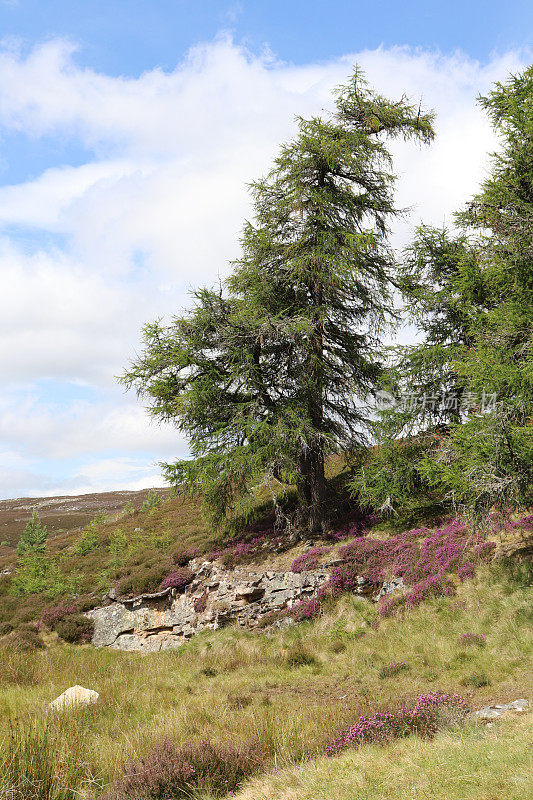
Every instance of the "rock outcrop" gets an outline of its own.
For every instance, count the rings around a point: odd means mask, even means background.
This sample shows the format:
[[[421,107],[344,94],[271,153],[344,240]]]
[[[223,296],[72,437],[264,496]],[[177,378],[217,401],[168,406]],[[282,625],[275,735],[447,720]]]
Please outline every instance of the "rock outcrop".
[[[206,629],[214,630],[233,622],[244,628],[254,628],[269,614],[287,609],[300,602],[309,600],[328,580],[330,571],[324,571],[336,563],[326,564],[323,571],[303,572],[299,573],[268,571],[260,572],[245,568],[225,569],[215,562],[197,560],[189,563],[196,577],[182,592],[169,589],[128,599],[117,599],[110,593],[110,604],[87,612],[94,624],[93,645],[100,647],[107,646],[115,649],[154,652],[177,647],[197,633]],[[404,584],[401,579],[377,587],[360,577],[356,592],[377,602],[382,595],[400,591]]]
[[[243,628],[254,628],[266,614],[285,609],[303,600],[310,599],[328,579],[328,572],[256,572],[243,568],[227,570],[212,562],[191,562],[196,577],[181,594],[171,589],[130,599],[117,600],[106,606],[92,610],[88,614],[94,623],[93,644],[98,647],[106,646],[123,650],[135,650],[153,652],[176,647],[201,630],[216,629],[235,621]]]

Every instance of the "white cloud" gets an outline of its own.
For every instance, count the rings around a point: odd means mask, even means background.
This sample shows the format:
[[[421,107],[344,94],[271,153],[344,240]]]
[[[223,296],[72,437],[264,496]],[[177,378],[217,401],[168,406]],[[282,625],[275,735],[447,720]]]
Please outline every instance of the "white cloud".
[[[331,89],[346,79],[356,61],[364,67],[370,84],[385,94],[397,98],[404,92],[437,111],[437,138],[430,150],[394,143],[400,206],[414,206],[410,220],[396,226],[395,243],[406,243],[411,226],[420,220],[440,224],[467,200],[485,174],[488,151],[497,145],[491,130],[474,97],[526,63],[521,53],[503,54],[482,65],[460,54],[442,55],[398,47],[345,55],[326,64],[293,65],[277,62],[268,51],[257,57],[225,38],[195,47],[174,71],[151,70],[136,78],[112,77],[77,67],[74,45],[61,40],[48,42],[25,55],[12,48],[0,53],[0,129],[36,140],[43,136],[84,144],[89,154],[83,166],[53,163],[38,177],[16,185],[0,187],[0,272],[5,289],[0,295],[0,379],[8,398],[0,407],[0,440],[7,443],[6,450],[60,459],[90,454],[96,469],[76,478],[77,486],[108,487],[120,482],[132,453],[150,450],[155,459],[173,450],[175,432],[151,427],[133,398],[123,399],[114,388],[113,376],[121,371],[139,343],[139,329],[146,320],[181,310],[188,286],[215,282],[238,252],[239,230],[250,209],[245,183],[265,173],[278,146],[294,132],[294,114],[311,115],[331,106]],[[12,389],[46,378],[84,382],[100,388],[99,400],[62,407],[46,405],[32,388],[23,404],[12,405]],[[115,463],[119,472],[98,472],[99,454],[111,448],[124,453]]]

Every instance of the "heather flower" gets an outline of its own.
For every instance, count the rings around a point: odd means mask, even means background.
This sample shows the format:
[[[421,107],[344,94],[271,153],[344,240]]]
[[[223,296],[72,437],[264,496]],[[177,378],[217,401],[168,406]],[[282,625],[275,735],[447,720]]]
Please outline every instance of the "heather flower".
[[[310,549],[296,558],[292,563],[290,568],[293,573],[299,573],[317,568],[323,556],[327,554],[331,549],[327,547],[316,547]]]
[[[174,589],[177,591],[182,591],[194,579],[194,573],[187,567],[183,567],[171,572],[161,583],[159,587],[160,590],[170,589]]]
[[[58,604],[58,605],[45,608],[41,616],[40,622],[50,629],[54,630],[58,623],[64,620],[66,616],[77,613],[78,609],[73,601],[65,600]]]
[[[395,711],[384,713],[379,712],[371,717],[360,717],[358,721],[341,733],[326,746],[326,756],[333,756],[348,748],[358,748],[365,744],[385,744],[396,738],[400,738],[414,733],[426,737],[432,737],[438,729],[443,714],[462,717],[469,711],[465,701],[457,695],[430,692],[430,693],[418,695],[412,708],[401,707]]]

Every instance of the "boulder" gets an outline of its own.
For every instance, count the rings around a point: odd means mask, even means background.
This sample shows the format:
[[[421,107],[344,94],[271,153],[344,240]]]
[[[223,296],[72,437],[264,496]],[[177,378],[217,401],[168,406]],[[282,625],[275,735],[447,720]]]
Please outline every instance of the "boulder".
[[[67,710],[75,707],[91,705],[97,702],[100,696],[96,691],[84,688],[78,684],[68,689],[48,705],[49,710],[60,711]]]

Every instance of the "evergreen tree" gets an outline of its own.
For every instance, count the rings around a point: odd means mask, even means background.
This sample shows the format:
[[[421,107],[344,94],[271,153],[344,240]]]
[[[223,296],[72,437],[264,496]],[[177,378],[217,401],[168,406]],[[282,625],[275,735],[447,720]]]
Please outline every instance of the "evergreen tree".
[[[491,174],[463,213],[458,214],[458,221],[469,234],[476,236],[477,257],[482,266],[483,308],[473,318],[471,329],[472,344],[458,355],[455,366],[459,380],[467,386],[474,403],[471,415],[465,425],[455,427],[436,458],[428,463],[427,475],[434,481],[443,482],[455,500],[480,510],[495,504],[502,506],[519,505],[529,501],[533,474],[533,428],[531,419],[533,392],[533,70],[533,66],[495,87],[480,103],[489,115],[502,144],[501,150],[493,155]],[[494,400],[487,409],[486,398]]]
[[[395,262],[387,237],[389,222],[399,213],[393,202],[394,173],[386,139],[399,137],[429,142],[433,136],[432,117],[405,100],[393,102],[371,92],[358,68],[347,85],[336,93],[336,111],[328,118],[298,119],[298,136],[282,148],[269,175],[251,186],[256,218],[245,225],[242,243],[243,252],[226,284],[226,294],[205,289],[195,293],[196,305],[191,314],[174,319],[168,327],[157,322],[144,328],[144,351],[120,380],[149,400],[149,409],[157,419],[173,421],[188,438],[194,459],[164,466],[167,478],[176,485],[201,492],[216,522],[229,512],[245,508],[257,484],[297,486],[300,528],[314,532],[327,522],[325,460],[329,454],[348,449],[362,440],[368,422],[363,400],[375,389],[381,373],[380,334],[391,315]]]
[[[480,514],[491,506],[523,505],[530,498],[533,457],[531,414],[532,389],[533,187],[533,66],[479,100],[490,116],[502,143],[502,150],[492,156],[492,172],[466,210],[456,215],[460,233],[454,235],[426,227],[421,228],[406,256],[400,281],[412,316],[426,336],[422,344],[397,350],[395,367],[389,371],[387,388],[400,395],[408,390],[416,397],[410,407],[394,407],[382,413],[379,427],[382,447],[370,456],[365,470],[354,479],[354,490],[363,499],[387,505],[391,486],[396,503],[406,501],[406,492],[436,490],[457,505]]]
[[[19,557],[31,554],[44,553],[48,536],[48,530],[40,521],[37,511],[33,511],[31,519],[26,525],[17,544],[17,553]]]

